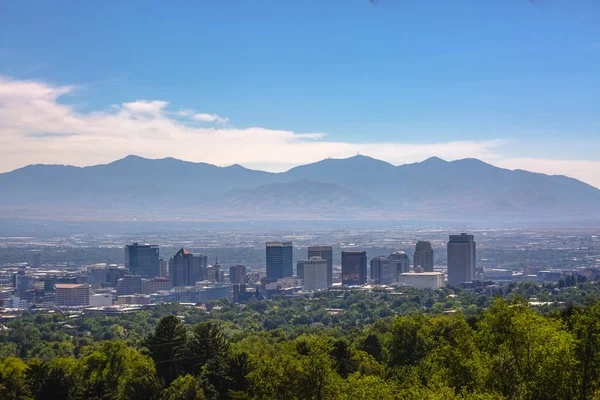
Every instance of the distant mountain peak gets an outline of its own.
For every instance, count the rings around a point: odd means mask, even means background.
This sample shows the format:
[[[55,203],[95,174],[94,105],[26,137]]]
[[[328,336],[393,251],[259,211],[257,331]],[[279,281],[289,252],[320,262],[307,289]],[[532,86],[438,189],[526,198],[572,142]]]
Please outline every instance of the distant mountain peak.
[[[421,162],[421,164],[444,164],[449,162],[436,156],[432,156]]]

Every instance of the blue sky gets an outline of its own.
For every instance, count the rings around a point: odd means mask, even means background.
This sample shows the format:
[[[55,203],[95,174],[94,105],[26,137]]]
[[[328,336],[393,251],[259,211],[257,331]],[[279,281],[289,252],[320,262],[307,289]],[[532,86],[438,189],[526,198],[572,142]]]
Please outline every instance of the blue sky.
[[[128,142],[100,151],[81,152],[81,159],[65,156],[76,142],[40,132],[60,118],[66,121],[56,126],[72,135],[90,136],[97,145],[102,139],[96,133],[78,131],[66,120],[80,117],[79,125],[97,123],[99,131],[111,116],[122,115],[126,104],[159,100],[167,103],[151,118],[165,130],[165,122],[188,126],[175,112],[185,110],[228,118],[226,124],[201,119],[199,138],[209,129],[223,134],[221,144],[226,144],[229,136],[259,128],[253,135],[283,131],[292,135],[322,133],[322,138],[286,139],[292,153],[304,152],[315,154],[314,147],[301,145],[307,140],[349,144],[346,151],[369,151],[393,142],[395,153],[407,148],[408,155],[389,156],[386,152],[372,154],[396,163],[410,162],[443,144],[473,142],[489,144],[472,148],[472,154],[447,145],[439,156],[450,159],[465,155],[482,158],[501,166],[570,174],[600,187],[600,172],[587,171],[600,160],[600,3],[596,0],[436,0],[379,0],[375,6],[367,0],[320,0],[284,1],[251,0],[185,1],[18,1],[0,2],[0,73],[6,86],[4,103],[16,104],[8,94],[25,90],[18,84],[34,82],[42,88],[64,88],[44,101],[68,108],[25,131],[15,121],[1,126],[3,136],[13,144],[12,157],[1,171],[34,161],[15,150],[31,141],[54,150],[39,156],[43,162],[67,162],[77,164],[107,161],[132,152]],[[222,148],[212,143],[220,139],[213,137],[208,141],[197,139],[198,152],[181,156],[196,161],[237,161],[248,166],[278,169],[313,159],[309,154],[286,161],[271,157],[213,154]],[[177,156],[175,149],[157,143],[155,148],[140,148],[140,154],[150,156]],[[100,112],[107,118],[97,122],[89,117]],[[128,115],[126,124],[141,117]],[[36,115],[52,112],[41,108]],[[172,140],[188,138],[174,134]],[[29,135],[25,144],[19,135]]]

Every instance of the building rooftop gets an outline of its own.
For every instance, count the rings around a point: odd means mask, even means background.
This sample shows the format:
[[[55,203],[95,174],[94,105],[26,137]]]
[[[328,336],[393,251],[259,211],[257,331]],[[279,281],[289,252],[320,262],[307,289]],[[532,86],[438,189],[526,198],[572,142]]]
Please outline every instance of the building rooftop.
[[[58,283],[54,285],[56,289],[72,289],[82,287],[86,284],[64,284]]]
[[[443,275],[443,273],[439,272],[408,272],[400,274],[400,276],[432,276]]]

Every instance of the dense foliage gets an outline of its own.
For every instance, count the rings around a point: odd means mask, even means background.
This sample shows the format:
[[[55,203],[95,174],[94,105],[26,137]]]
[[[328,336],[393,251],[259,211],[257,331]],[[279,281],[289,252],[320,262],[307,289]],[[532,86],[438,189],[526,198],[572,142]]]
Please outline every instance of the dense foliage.
[[[332,292],[311,298],[285,298],[239,306],[224,301],[213,304],[212,312],[175,305],[158,306],[150,310],[112,317],[57,313],[45,314],[25,314],[10,322],[0,332],[0,399],[373,399],[593,399],[600,395],[600,303],[594,302],[596,283],[562,290],[560,294],[550,294],[554,289],[525,284],[514,287],[508,299],[486,297],[470,291],[454,294],[447,290],[428,292],[408,291],[400,295],[385,292]],[[550,306],[543,312],[530,306],[522,296],[530,292],[537,297],[578,296],[582,306]]]

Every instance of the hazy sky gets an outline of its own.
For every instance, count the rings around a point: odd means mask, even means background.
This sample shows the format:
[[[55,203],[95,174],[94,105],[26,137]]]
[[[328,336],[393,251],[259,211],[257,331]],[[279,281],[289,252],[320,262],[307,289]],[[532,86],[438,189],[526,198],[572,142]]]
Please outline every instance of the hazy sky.
[[[0,172],[35,163],[64,163],[82,165],[108,162],[131,153],[154,158],[167,156],[222,165],[237,164],[276,171],[327,157],[348,157],[358,152],[397,164],[418,161],[434,155],[447,159],[476,157],[500,166],[574,176],[600,188],[600,0],[379,0],[375,6],[367,0],[204,0],[167,2],[163,0],[39,1],[0,1]]]

